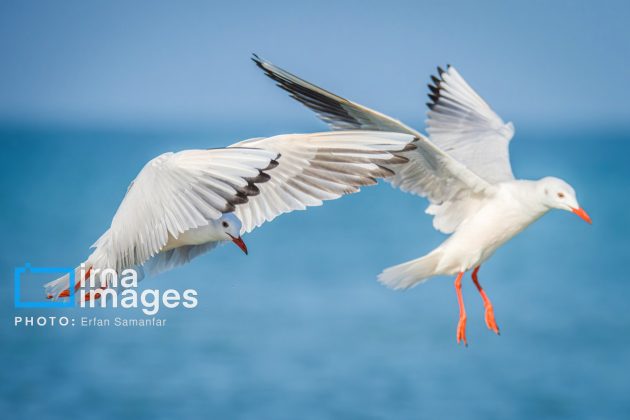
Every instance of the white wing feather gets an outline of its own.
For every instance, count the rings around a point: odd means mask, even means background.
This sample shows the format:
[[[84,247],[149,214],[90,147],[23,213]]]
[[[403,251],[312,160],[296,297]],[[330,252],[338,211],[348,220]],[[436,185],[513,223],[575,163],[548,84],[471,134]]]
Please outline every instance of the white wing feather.
[[[479,176],[491,183],[514,180],[509,159],[509,143],[514,134],[513,123],[504,123],[501,119],[490,107],[464,80],[454,67],[449,66],[446,71],[438,68],[440,78],[432,77],[433,85],[429,85],[431,91],[427,123],[427,131],[435,144]]]
[[[169,237],[176,238],[184,231],[206,225],[211,220],[219,218],[223,213],[233,211],[236,205],[246,201],[248,196],[258,193],[255,183],[261,179],[263,170],[275,164],[276,153],[268,150],[241,148],[230,149],[188,150],[176,153],[165,153],[148,162],[130,186],[112,221],[111,227],[94,245],[100,266],[119,269],[140,265],[158,253],[168,241]]]
[[[494,189],[488,180],[468,168],[467,164],[454,157],[453,150],[445,149],[433,143],[416,131],[395,119],[327,91],[292,74],[254,55],[254,61],[265,73],[294,98],[312,110],[333,129],[349,129],[391,131],[413,134],[417,138],[414,142],[418,148],[401,154],[409,159],[409,163],[391,168],[396,173],[388,181],[405,191],[428,198],[431,203],[426,212],[434,216],[433,224],[436,229],[445,233],[451,233],[466,217],[477,209],[485,197],[494,193]],[[477,95],[461,89],[461,98]],[[460,81],[452,78],[454,84]],[[445,94],[450,95],[453,88]]]
[[[278,166],[267,172],[271,178],[268,182],[259,185],[260,194],[249,198],[248,202],[236,207],[235,213],[242,223],[242,233],[248,232],[281,214],[297,210],[302,210],[310,206],[320,206],[323,201],[335,199],[347,194],[357,192],[361,186],[376,184],[378,178],[393,175],[391,168],[408,160],[395,155],[415,148],[409,144],[415,138],[411,135],[398,133],[352,131],[347,132],[338,131],[323,133],[284,135],[268,138],[247,140],[231,146],[257,148],[268,150],[278,154]]]

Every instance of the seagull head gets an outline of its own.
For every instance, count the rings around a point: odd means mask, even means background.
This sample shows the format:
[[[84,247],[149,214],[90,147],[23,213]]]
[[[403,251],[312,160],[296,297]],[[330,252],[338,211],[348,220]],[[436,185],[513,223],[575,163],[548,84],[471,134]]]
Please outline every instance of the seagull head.
[[[242,227],[241,221],[232,213],[227,213],[215,221],[217,229],[221,238],[220,240],[232,241],[234,243],[247,255],[248,251],[247,247],[240,235],[241,225]]]
[[[590,224],[592,223],[591,219],[584,209],[582,209],[577,200],[575,190],[566,182],[558,178],[552,177],[547,177],[540,180],[540,185],[544,195],[543,202],[547,207],[569,211],[577,215],[585,221]]]

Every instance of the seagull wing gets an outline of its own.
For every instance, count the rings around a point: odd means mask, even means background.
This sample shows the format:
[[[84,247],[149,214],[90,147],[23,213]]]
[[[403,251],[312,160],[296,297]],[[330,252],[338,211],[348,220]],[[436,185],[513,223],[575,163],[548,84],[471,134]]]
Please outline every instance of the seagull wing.
[[[176,238],[184,231],[206,225],[212,220],[220,218],[223,213],[234,211],[236,206],[246,201],[260,192],[257,185],[270,179],[264,172],[276,165],[277,153],[268,150],[238,147],[224,149],[192,150],[162,154],[147,163],[130,186],[112,221],[111,228],[93,245],[99,252],[101,265],[119,270],[143,264],[161,250],[171,237]]]
[[[427,115],[427,132],[434,143],[488,182],[495,183],[514,179],[509,159],[509,143],[514,134],[513,123],[505,123],[469,85],[453,67],[449,66],[446,71],[438,68],[438,77],[432,76],[433,84],[429,85],[431,102],[427,104],[429,108]]]
[[[393,169],[396,173],[386,180],[402,190],[428,199],[430,204],[425,212],[434,216],[433,225],[436,229],[444,233],[453,233],[460,223],[479,208],[487,198],[493,196],[496,191],[496,187],[477,175],[438,147],[425,137],[421,136],[416,138],[412,144],[417,148],[400,154],[410,161]]]
[[[406,133],[416,136],[421,135],[416,130],[391,117],[336,95],[304,80],[254,54],[252,58],[256,65],[263,70],[268,77],[275,81],[278,86],[289,93],[289,95],[313,111],[334,130],[350,130],[355,129]]]
[[[415,148],[410,142],[415,138],[411,135],[398,133],[354,131],[338,131],[310,134],[283,135],[267,138],[246,140],[230,147],[260,148],[278,154],[277,166],[268,171],[269,181],[259,186],[260,194],[254,197],[250,197],[247,203],[236,206],[235,213],[242,223],[242,233],[249,232],[264,223],[272,220],[281,214],[320,205],[326,200],[336,199],[346,194],[358,192],[361,186],[376,184],[377,179],[393,175],[395,167],[407,162],[407,158],[399,156]]]
[[[471,170],[463,163],[454,158],[452,154],[446,152],[413,129],[392,118],[329,92],[306,81],[254,55],[253,60],[263,71],[291,96],[311,109],[334,129],[346,128],[359,129],[386,130],[413,134],[416,138],[413,143],[418,148],[400,154],[409,159],[409,163],[391,168],[396,174],[386,180],[405,191],[428,198],[431,204],[426,212],[434,216],[433,224],[435,228],[445,233],[452,233],[463,220],[480,206],[485,198],[493,194],[495,190],[489,181]]]

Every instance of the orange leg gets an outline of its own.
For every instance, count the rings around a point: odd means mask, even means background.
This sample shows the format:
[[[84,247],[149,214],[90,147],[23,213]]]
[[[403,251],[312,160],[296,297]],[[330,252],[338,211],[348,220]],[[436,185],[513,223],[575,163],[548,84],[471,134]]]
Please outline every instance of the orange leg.
[[[490,300],[481,286],[478,280],[477,274],[480,267],[481,266],[477,266],[472,273],[472,278],[483,300],[485,309],[485,321],[488,328],[493,331],[497,334],[500,335],[499,329],[494,316],[494,312],[492,304]]]
[[[58,297],[62,298],[69,297],[69,289],[65,289],[60,293]],[[77,292],[81,286],[81,282],[80,280],[76,282],[74,287],[74,291]],[[85,278],[86,280],[90,277],[91,267],[90,267],[85,274]],[[52,295],[48,295],[47,298],[50,299],[52,298]]]
[[[467,320],[461,289],[461,282],[464,272],[460,272],[457,276],[455,281],[455,285],[457,296],[459,308],[459,320],[457,328],[457,341],[458,345],[462,340],[467,347],[467,341],[465,332],[466,328],[466,318]]]

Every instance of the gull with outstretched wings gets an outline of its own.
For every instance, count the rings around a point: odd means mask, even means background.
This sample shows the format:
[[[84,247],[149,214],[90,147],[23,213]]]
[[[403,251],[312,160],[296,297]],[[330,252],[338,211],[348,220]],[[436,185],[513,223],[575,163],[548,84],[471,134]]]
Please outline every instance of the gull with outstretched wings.
[[[334,130],[369,130],[404,133],[414,135],[416,148],[403,153],[410,161],[395,168],[395,174],[387,179],[395,186],[405,191],[427,198],[429,202],[426,212],[433,216],[433,226],[439,231],[450,235],[443,243],[423,257],[388,268],[379,275],[379,281],[394,289],[410,288],[435,275],[456,275],[455,285],[460,312],[456,335],[457,341],[466,344],[466,313],[461,291],[461,283],[464,272],[472,269],[472,278],[484,302],[486,324],[494,333],[499,333],[492,304],[478,281],[478,271],[481,265],[502,245],[551,209],[560,209],[573,212],[590,224],[590,218],[578,203],[574,189],[563,180],[548,176],[539,180],[518,180],[514,178],[509,159],[509,144],[514,134],[513,123],[505,123],[460,75],[454,67],[448,66],[446,70],[439,68],[430,85],[427,126],[428,138],[412,128],[395,119],[322,89],[254,55],[253,60],[265,73],[294,98],[312,110]]]
[[[95,278],[107,269],[120,273],[129,268],[142,269],[142,275],[153,275],[183,264],[225,242],[233,242],[247,255],[248,249],[240,236],[284,213],[300,210],[359,191],[360,187],[376,184],[377,179],[393,175],[392,168],[408,160],[401,155],[414,148],[412,135],[369,131],[339,131],[310,134],[296,134],[246,140],[225,148],[164,153],[148,162],[130,185],[108,229],[93,245],[94,251],[75,271],[75,290],[81,286],[81,279],[91,278],[100,287],[85,296],[99,298],[99,289],[107,287],[107,279]],[[56,299],[70,296],[69,274],[45,285],[49,299]]]

